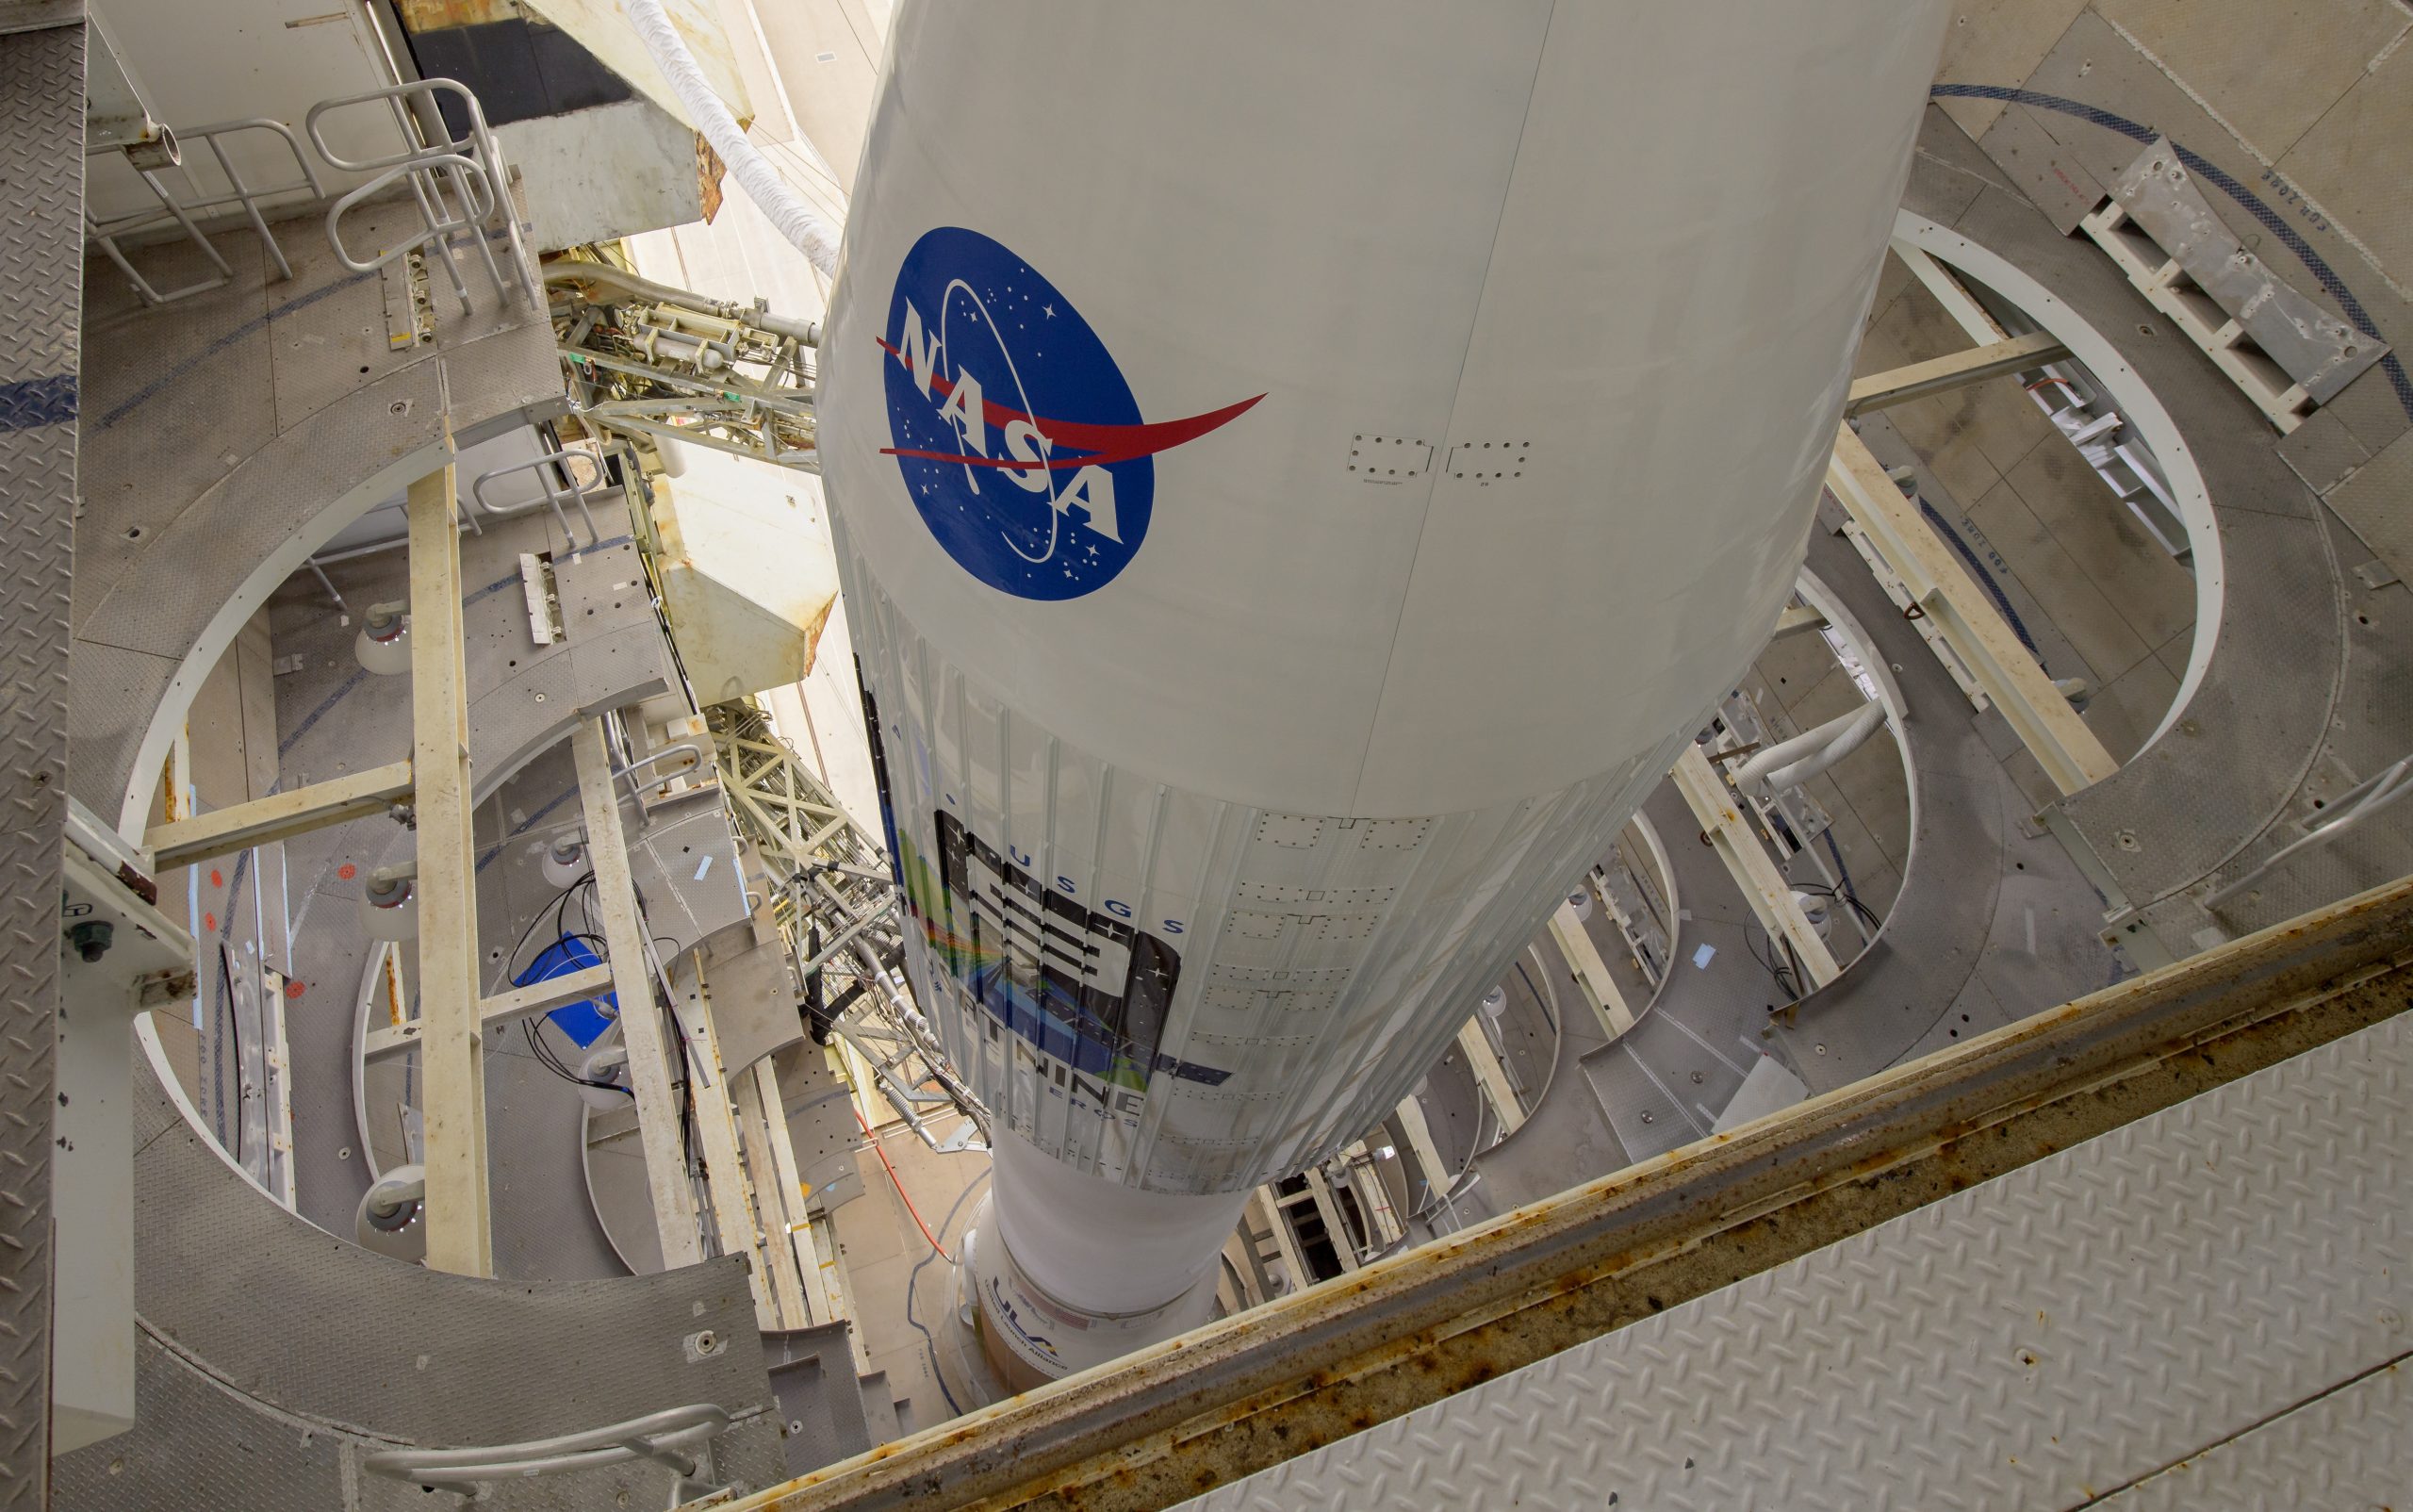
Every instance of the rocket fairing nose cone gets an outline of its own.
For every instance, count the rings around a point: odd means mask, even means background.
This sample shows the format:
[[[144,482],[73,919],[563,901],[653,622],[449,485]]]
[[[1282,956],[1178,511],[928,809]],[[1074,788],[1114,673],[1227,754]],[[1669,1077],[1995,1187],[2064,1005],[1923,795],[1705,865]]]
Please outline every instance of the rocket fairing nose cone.
[[[1332,5],[1105,8],[1072,49],[994,8],[903,8],[847,226],[846,265],[821,348],[819,436],[889,842],[906,886],[908,976],[958,1070],[995,1114],[1001,1154],[983,1315],[1029,1370],[1060,1373],[1066,1338],[1132,1341],[1171,1326],[1251,1189],[1364,1133],[1407,1093],[1657,781],[1703,711],[1747,665],[1790,585],[1945,25],[1937,0],[1562,8]]]

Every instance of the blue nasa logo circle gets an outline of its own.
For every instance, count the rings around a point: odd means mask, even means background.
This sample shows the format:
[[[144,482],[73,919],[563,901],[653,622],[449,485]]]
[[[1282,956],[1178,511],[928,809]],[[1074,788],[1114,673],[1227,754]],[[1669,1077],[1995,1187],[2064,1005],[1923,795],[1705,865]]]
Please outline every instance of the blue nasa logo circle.
[[[1156,455],[1217,430],[1256,404],[1263,394],[1188,418],[1149,422],[1106,345],[1070,300],[1029,264],[987,236],[957,226],[926,232],[901,262],[881,346],[894,455],[913,505],[946,553],[979,581],[1016,597],[1051,601],[1081,597],[1110,583],[1137,554],[1148,532],[1154,501]]]
[[[1065,600],[1108,583],[1133,559],[1147,534],[1155,489],[1152,453],[1115,457],[1142,428],[1136,398],[1110,354],[1074,304],[1026,262],[989,238],[967,229],[944,226],[923,235],[901,264],[882,344],[892,447],[910,497],[934,536],[953,559],[984,583],[1025,599]]]

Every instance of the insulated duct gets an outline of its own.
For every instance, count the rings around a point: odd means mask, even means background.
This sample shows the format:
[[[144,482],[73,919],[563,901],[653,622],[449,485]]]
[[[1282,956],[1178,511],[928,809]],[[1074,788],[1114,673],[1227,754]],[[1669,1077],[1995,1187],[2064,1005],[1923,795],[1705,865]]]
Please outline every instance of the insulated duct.
[[[794,193],[773,166],[755,149],[702,74],[697,61],[658,0],[625,0],[632,26],[702,134],[747,194],[786,239],[800,250],[824,276],[835,279],[839,233]]]
[[[1880,703],[1864,702],[1859,707],[1801,734],[1756,753],[1736,771],[1734,781],[1738,791],[1751,792],[1756,781],[1763,796],[1772,797],[1818,776],[1856,750],[1885,720],[1885,711]]]

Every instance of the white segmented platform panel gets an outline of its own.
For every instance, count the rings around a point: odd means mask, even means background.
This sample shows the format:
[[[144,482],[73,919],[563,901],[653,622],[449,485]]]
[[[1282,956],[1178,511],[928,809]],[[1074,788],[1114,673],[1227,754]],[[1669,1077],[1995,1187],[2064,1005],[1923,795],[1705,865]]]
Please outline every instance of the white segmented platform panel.
[[[2393,1363],[2413,1352],[2413,1273],[2405,1254],[2413,1204],[2413,1018],[2399,1017],[1752,1278],[1185,1504],[1209,1512],[1344,1505],[1354,1509],[1514,1505],[1522,1508],[2067,1508],[2121,1491],[2113,1505],[2355,1507],[2378,1481],[2404,1501],[2408,1436]],[[2146,1479],[2200,1455],[2186,1471]]]

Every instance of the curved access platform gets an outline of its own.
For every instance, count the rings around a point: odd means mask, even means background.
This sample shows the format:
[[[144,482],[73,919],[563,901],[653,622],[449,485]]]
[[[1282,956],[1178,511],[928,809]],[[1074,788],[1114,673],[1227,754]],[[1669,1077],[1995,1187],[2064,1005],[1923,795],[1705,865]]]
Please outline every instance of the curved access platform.
[[[1932,111],[1906,206],[1969,243],[1968,256],[1930,248],[1976,277],[2040,285],[2159,400],[2200,475],[2205,500],[2190,535],[2211,532],[2217,554],[2197,551],[2200,607],[2195,649],[2178,703],[2149,746],[2109,779],[2048,805],[2048,814],[2108,896],[2112,938],[2142,965],[2157,964],[2358,891],[2413,867],[2413,812],[2383,811],[2343,838],[2291,858],[2237,897],[2206,903],[2327,818],[2329,805],[2413,750],[2413,708],[2389,689],[2389,672],[2413,648],[2413,623],[2397,573],[2328,506],[2348,488],[2386,485],[2387,473],[2339,482],[2365,449],[2320,445],[2323,430],[2312,425],[2284,440],[2245,395],[2156,311],[2091,240],[2063,236],[1957,127]],[[2388,372],[2374,369],[2336,402],[2381,417],[2396,435],[2413,419],[2413,398],[2392,390]],[[2072,140],[2126,161],[2139,150],[2135,128],[2099,112],[2068,116]],[[2273,223],[2270,210],[2241,183],[2227,191],[2256,222]]]
[[[483,289],[470,315],[447,302],[416,305],[401,263],[382,274],[348,271],[310,220],[274,225],[293,278],[271,280],[255,239],[226,238],[236,274],[223,288],[150,310],[104,264],[89,277],[79,444],[82,502],[72,613],[72,791],[96,813],[139,841],[170,748],[201,684],[272,591],[353,520],[467,447],[561,411],[564,390],[546,310]],[[388,204],[359,211],[359,236],[399,240],[416,233],[416,213]],[[197,248],[160,249],[158,276],[172,280],[201,270]]]
[[[366,1456],[410,1446],[507,1445],[576,1433],[676,1407],[711,1405],[733,1421],[713,1445],[717,1473],[759,1487],[787,1474],[743,1261],[731,1258],[647,1276],[583,1282],[496,1284],[403,1264],[337,1240],[273,1203],[196,1130],[193,1112],[150,1058],[139,1058],[136,1128],[138,1424],[131,1431],[57,1458],[54,1494],[60,1512],[146,1512],[199,1506],[407,1508],[432,1504],[419,1486],[366,1472]],[[477,1504],[505,1510],[668,1505],[671,1472],[644,1460],[536,1480],[489,1479]]]

